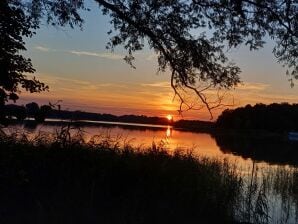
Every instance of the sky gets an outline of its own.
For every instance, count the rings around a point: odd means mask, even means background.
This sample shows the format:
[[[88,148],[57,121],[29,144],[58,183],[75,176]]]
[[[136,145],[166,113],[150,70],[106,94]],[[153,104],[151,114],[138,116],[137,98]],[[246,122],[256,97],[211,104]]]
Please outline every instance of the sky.
[[[179,102],[173,99],[174,93],[170,86],[170,72],[157,73],[157,62],[155,53],[147,48],[134,54],[136,70],[132,68],[122,60],[126,53],[124,49],[120,47],[113,52],[105,49],[110,36],[106,33],[111,29],[108,16],[103,16],[96,5],[88,1],[90,12],[83,12],[82,16],[85,21],[82,31],[78,28],[72,29],[68,27],[52,27],[44,23],[34,36],[26,41],[27,51],[23,54],[31,59],[37,72],[33,75],[49,85],[51,91],[33,94],[22,92],[20,96],[19,104],[24,104],[34,101],[42,104],[53,103],[61,99],[62,110],[76,110],[101,113],[109,113],[117,115],[132,114],[163,117],[169,114],[173,115],[175,120],[182,119],[192,119],[209,120],[210,116],[206,109],[186,111],[181,116],[177,111],[179,107]],[[242,70],[241,76],[242,84],[227,93],[225,103],[232,106],[232,108],[248,104],[281,102],[298,103],[298,86],[290,87],[285,68],[278,64],[272,53],[272,49],[274,45],[273,41],[267,40],[268,42],[263,49],[256,51],[250,51],[246,46],[231,50],[227,54]],[[212,112],[215,119],[225,107]],[[187,96],[192,99],[192,96]]]

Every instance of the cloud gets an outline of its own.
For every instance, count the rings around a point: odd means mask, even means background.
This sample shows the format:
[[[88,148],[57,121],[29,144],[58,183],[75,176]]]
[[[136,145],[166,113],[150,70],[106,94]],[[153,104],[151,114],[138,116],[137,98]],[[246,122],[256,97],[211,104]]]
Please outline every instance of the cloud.
[[[290,90],[286,91],[282,91],[273,86],[269,84],[261,83],[256,83],[258,82],[254,83],[245,83],[236,88],[233,92],[235,99],[238,103],[238,104],[234,106],[243,106],[247,104],[251,104],[253,105],[257,103],[263,103],[267,104],[274,103],[279,103],[283,102],[296,103],[298,99],[297,95],[294,94],[290,92]]]
[[[39,45],[34,47],[37,50],[43,52],[58,52],[72,54],[78,56],[83,56],[96,57],[113,60],[119,60],[124,58],[124,56],[119,54],[112,53],[106,52],[95,52],[76,50],[62,50],[52,49],[42,46]]]
[[[35,46],[35,49],[43,52],[48,52],[51,50],[49,48],[41,46]]]
[[[145,83],[141,84],[142,86],[151,87],[156,87],[167,88],[171,88],[170,83],[168,82],[158,82],[154,83]]]
[[[131,85],[134,85],[131,83],[115,83],[103,82],[105,83],[98,82],[94,82],[86,80],[83,80],[68,78],[61,76],[56,76],[38,73],[37,73],[33,75],[31,74],[27,74],[27,76],[31,78],[35,77],[39,79],[41,81],[49,85],[51,89],[60,90],[66,90],[77,91],[78,89],[86,91],[90,91],[108,89],[106,90],[112,89],[115,91],[121,88],[122,89],[129,89]]]
[[[236,90],[241,90],[258,91],[262,91],[267,89],[271,86],[269,84],[261,83],[254,83],[250,82],[247,82],[243,83],[243,84],[236,87]]]
[[[107,53],[100,53],[85,51],[79,51],[73,50],[71,51],[66,52],[69,53],[79,56],[87,56],[103,58],[107,59],[116,60],[122,59],[125,57],[119,54]]]

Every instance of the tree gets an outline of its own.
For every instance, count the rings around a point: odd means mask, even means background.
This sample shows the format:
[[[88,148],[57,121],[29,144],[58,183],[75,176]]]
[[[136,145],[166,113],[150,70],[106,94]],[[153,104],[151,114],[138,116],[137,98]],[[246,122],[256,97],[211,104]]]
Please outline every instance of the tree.
[[[39,113],[38,113],[36,117],[35,115],[35,120],[40,123],[44,122],[45,119],[49,113],[52,109],[52,107],[48,105],[43,105],[40,108]]]
[[[45,122],[44,121],[45,119],[49,113],[52,109],[52,105],[43,105],[39,107],[39,105],[37,103],[33,102],[26,104],[26,109],[27,113],[30,117],[34,117],[35,121],[39,123]]]
[[[26,107],[25,105],[27,112],[27,114],[32,117],[35,117],[38,113],[40,109],[38,104],[34,102],[33,102],[26,104]]]
[[[33,77],[32,79],[28,78],[24,73],[34,73],[34,69],[32,66],[31,60],[23,57],[18,52],[26,50],[24,40],[23,42],[23,37],[30,37],[34,34],[32,30],[38,28],[38,24],[33,21],[29,16],[26,16],[24,11],[21,7],[21,3],[17,1],[7,0],[2,0],[0,3],[0,75],[0,106],[5,104],[6,101],[11,100],[15,101],[18,99],[18,95],[20,88],[24,88],[26,91],[35,92],[39,92],[48,89],[48,87]]]
[[[133,58],[132,52],[144,48],[144,39],[148,41],[149,47],[155,50],[158,55],[159,70],[164,71],[167,67],[172,71],[171,84],[180,101],[180,112],[183,107],[194,109],[194,105],[188,104],[182,94],[187,88],[195,93],[201,102],[210,112],[214,108],[221,106],[224,95],[217,95],[216,101],[210,101],[204,92],[212,88],[219,90],[232,88],[240,82],[239,74],[240,70],[237,66],[229,62],[224,53],[225,44],[230,48],[243,44],[248,45],[251,50],[261,48],[264,43],[264,37],[268,35],[276,40],[277,46],[273,49],[278,61],[288,66],[291,77],[297,78],[298,74],[298,40],[298,11],[297,0],[267,0],[263,1],[255,0],[192,0],[188,1],[180,0],[156,1],[141,0],[137,1],[127,0],[96,0],[104,13],[111,15],[111,22],[118,33],[112,37],[108,46],[112,48],[120,44],[124,45],[128,50],[129,56],[125,58],[130,64]],[[193,34],[192,30],[207,30],[212,30],[210,37],[202,31],[198,36]],[[201,109],[201,104],[196,108]]]
[[[1,115],[2,116],[2,120],[7,120],[7,118],[15,117],[18,121],[22,121],[27,117],[26,108],[23,106],[22,106],[11,104],[7,105],[5,105]]]
[[[187,1],[183,0],[93,0],[98,3],[104,14],[109,15],[115,32],[106,46],[112,50],[119,45],[123,45],[128,51],[125,61],[133,67],[133,52],[144,49],[145,43],[158,54],[159,71],[171,70],[171,84],[175,93],[181,102],[179,112],[185,109],[200,109],[205,106],[212,116],[211,110],[223,105],[224,96],[219,91],[231,89],[240,83],[240,68],[229,61],[225,54],[225,50],[244,44],[253,50],[263,47],[265,37],[268,36],[276,41],[276,45],[273,52],[279,62],[288,67],[287,74],[291,77],[288,79],[298,78],[298,11],[297,0],[191,0]],[[72,28],[75,24],[81,26],[83,21],[79,14],[80,9],[84,9],[84,0],[34,0],[28,1],[18,0],[13,2],[25,2],[23,10],[27,11],[36,25],[44,15],[48,22],[55,25],[64,25],[69,24]],[[186,101],[183,93],[188,90],[194,92],[199,99],[200,105],[192,104]],[[210,100],[205,92],[211,88],[217,90],[218,92],[216,100]],[[197,35],[195,31],[200,31]]]

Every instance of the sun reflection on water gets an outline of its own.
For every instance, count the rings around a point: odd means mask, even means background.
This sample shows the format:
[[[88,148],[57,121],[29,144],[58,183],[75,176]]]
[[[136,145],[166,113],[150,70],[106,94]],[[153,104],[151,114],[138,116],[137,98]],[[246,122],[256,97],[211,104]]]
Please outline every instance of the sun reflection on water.
[[[168,125],[166,132],[166,137],[168,138],[172,137],[172,128],[169,126]]]

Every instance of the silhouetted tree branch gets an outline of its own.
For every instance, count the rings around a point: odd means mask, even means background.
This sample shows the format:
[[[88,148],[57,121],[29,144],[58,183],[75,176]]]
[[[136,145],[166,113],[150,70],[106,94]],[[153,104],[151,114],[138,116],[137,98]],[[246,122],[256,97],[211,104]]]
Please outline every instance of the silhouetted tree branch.
[[[26,50],[24,40],[23,42],[23,37],[30,37],[35,33],[31,30],[38,28],[38,25],[33,22],[25,13],[21,7],[21,3],[17,1],[4,0],[0,2],[0,75],[0,107],[4,105],[6,101],[11,100],[16,101],[21,88],[31,92],[39,92],[49,89],[46,85],[34,78],[30,79],[24,73],[34,73],[35,71],[31,63],[31,60],[25,58],[19,54],[22,51]]]
[[[110,30],[111,38],[106,47],[112,50],[120,44],[128,51],[125,61],[133,67],[134,52],[142,50],[146,44],[158,54],[158,71],[171,70],[171,84],[175,94],[181,102],[179,112],[185,106],[189,109],[193,108],[193,103],[186,102],[181,92],[187,89],[196,94],[201,104],[198,108],[206,107],[212,116],[211,110],[224,105],[222,96],[218,94],[219,91],[234,88],[240,81],[239,74],[241,68],[230,62],[225,53],[226,49],[237,47],[242,44],[246,45],[252,50],[258,49],[264,46],[266,35],[276,42],[273,52],[279,62],[288,68],[287,72],[291,81],[298,76],[298,46],[297,42],[298,36],[298,8],[296,0],[193,0],[186,1],[181,0],[137,0],[94,0],[100,7],[103,13],[110,16],[114,32]],[[84,8],[84,0],[34,0],[28,1],[20,0],[10,1],[24,3],[23,8],[35,26],[39,24],[41,18],[46,17],[48,24],[59,25],[82,26],[83,20],[80,16],[79,11]],[[206,92],[212,89],[217,91],[218,100],[208,101]]]

